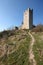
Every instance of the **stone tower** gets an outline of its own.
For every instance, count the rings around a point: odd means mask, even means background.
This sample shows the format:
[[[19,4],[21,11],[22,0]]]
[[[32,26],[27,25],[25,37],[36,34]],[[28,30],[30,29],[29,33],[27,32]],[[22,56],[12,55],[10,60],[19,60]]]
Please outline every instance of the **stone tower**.
[[[33,26],[33,8],[32,11],[29,7],[27,10],[25,10],[23,17],[22,29],[31,29]]]

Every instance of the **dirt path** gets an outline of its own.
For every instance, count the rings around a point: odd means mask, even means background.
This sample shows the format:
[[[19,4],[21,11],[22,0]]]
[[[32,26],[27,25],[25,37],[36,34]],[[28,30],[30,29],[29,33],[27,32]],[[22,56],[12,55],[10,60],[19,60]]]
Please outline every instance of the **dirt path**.
[[[29,60],[31,65],[36,65],[36,62],[34,58],[33,47],[35,40],[32,34],[29,32],[29,34],[31,37],[31,43],[29,49]]]

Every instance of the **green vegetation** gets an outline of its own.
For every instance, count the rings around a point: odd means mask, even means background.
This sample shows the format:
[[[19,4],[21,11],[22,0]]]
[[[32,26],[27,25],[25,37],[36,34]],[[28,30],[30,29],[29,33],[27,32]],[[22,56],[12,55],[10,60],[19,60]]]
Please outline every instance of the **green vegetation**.
[[[14,32],[12,32],[16,34],[13,34],[13,37],[12,35],[7,38],[6,41],[4,41],[5,44],[12,45],[11,47],[10,45],[10,50],[12,46],[14,46],[13,51],[15,51],[9,54],[8,55],[6,51],[6,54],[2,57],[0,59],[0,65],[29,65],[29,47],[31,38],[30,37],[28,33],[28,31],[24,30],[19,30],[18,32],[18,30]],[[16,32],[17,33],[15,33],[15,32]],[[2,40],[3,40],[3,39],[2,38]],[[8,45],[8,47],[9,47],[9,46]],[[6,49],[7,51],[7,48]]]
[[[6,53],[1,57],[0,58],[0,65],[30,65],[29,58],[29,48],[31,39],[28,33],[30,31],[28,30],[18,30],[16,27],[16,30],[11,30],[0,32],[0,44],[2,47],[3,48],[0,47],[1,52],[0,50],[0,55],[3,55],[1,54]],[[34,55],[35,55],[35,59],[37,63],[37,65],[43,65],[43,32],[31,32],[33,35],[35,39],[35,43],[33,47]],[[2,53],[1,53],[3,50],[7,51]],[[9,55],[8,53],[9,50]],[[5,45],[5,46],[4,47],[4,45]]]
[[[36,27],[32,27],[34,28],[30,31],[35,32],[43,32],[43,25],[42,24],[38,24]]]
[[[33,49],[35,57],[37,64],[38,65],[43,65],[43,32],[38,32],[33,34],[35,39],[35,43]]]

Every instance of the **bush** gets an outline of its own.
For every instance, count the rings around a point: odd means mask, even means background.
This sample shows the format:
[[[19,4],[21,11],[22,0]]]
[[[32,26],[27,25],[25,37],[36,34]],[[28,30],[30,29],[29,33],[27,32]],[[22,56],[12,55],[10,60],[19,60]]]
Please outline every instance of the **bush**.
[[[33,27],[32,32],[43,32],[43,25],[40,24],[38,25],[34,28]]]
[[[15,30],[18,30],[18,27],[15,27]]]

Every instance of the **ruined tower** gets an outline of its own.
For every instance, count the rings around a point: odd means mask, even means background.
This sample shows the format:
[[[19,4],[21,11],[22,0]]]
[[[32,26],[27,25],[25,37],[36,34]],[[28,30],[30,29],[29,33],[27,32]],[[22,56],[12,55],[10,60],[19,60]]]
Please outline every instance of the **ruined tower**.
[[[22,29],[31,29],[33,25],[33,8],[32,11],[29,7],[27,10],[26,9],[23,16],[23,20]]]

